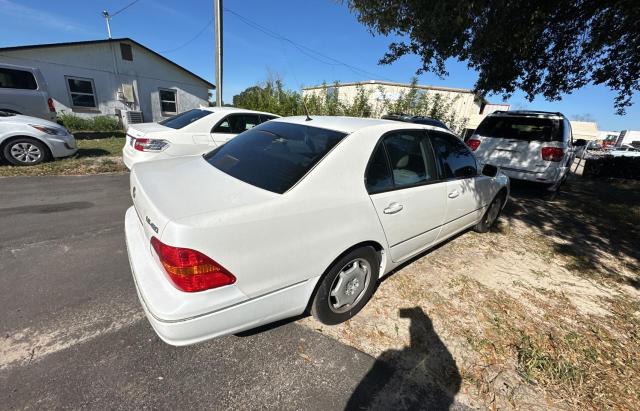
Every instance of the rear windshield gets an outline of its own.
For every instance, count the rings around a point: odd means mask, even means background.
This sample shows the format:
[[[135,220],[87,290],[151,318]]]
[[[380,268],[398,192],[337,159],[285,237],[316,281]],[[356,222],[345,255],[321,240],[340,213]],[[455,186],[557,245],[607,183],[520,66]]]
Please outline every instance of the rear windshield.
[[[0,88],[11,88],[18,89],[37,90],[37,84],[33,75],[31,72],[21,70],[17,70],[6,68],[0,68]]]
[[[166,119],[159,122],[161,125],[175,129],[180,129],[208,115],[212,114],[212,112],[208,110],[197,109],[194,109],[181,113]]]
[[[227,143],[204,156],[209,163],[220,170],[240,180],[266,190],[281,194],[285,192],[295,184],[338,143],[345,137],[345,133],[310,126],[274,121],[263,123],[241,134]]]
[[[563,141],[562,122],[560,119],[525,117],[488,117],[484,119],[476,130],[476,134],[487,137],[503,138],[507,139],[529,141],[544,141],[548,142],[553,141]]]

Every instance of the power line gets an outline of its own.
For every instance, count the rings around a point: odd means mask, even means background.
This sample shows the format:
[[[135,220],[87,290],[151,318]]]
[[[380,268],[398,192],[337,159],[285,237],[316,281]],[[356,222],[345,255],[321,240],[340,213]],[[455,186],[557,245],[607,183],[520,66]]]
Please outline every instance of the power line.
[[[118,14],[122,12],[130,7],[139,1],[141,0],[135,0],[133,1],[124,7],[122,8],[110,15],[111,18],[116,16]]]
[[[214,19],[212,17],[193,37],[181,45],[172,49],[161,51],[158,52],[161,53],[169,53],[174,52],[185,47],[194,41],[213,23]]]
[[[290,44],[303,54],[323,64],[333,66],[342,66],[347,68],[359,75],[364,74],[368,76],[376,77],[391,81],[391,79],[379,76],[376,74],[326,55],[294,41],[259,24],[243,16],[228,8],[223,9],[229,13],[232,14],[245,24],[271,37],[279,40],[288,42]]]

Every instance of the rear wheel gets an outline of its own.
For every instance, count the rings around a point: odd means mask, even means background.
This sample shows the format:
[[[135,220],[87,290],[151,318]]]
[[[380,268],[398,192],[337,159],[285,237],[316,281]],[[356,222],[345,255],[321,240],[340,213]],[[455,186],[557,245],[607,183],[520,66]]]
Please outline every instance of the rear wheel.
[[[487,209],[481,220],[476,225],[474,228],[475,232],[484,233],[488,232],[497,220],[501,212],[506,196],[505,192],[499,192],[496,196]]]
[[[314,317],[323,324],[334,325],[346,321],[358,313],[367,303],[374,291],[379,276],[379,262],[377,253],[373,247],[362,247],[349,252],[333,264],[327,273],[321,280],[313,298],[311,306],[311,312]]]
[[[18,138],[11,141],[4,146],[3,154],[6,160],[15,165],[22,166],[35,165],[40,163],[48,158],[48,153],[47,149],[43,143],[35,139],[24,137],[26,138]]]

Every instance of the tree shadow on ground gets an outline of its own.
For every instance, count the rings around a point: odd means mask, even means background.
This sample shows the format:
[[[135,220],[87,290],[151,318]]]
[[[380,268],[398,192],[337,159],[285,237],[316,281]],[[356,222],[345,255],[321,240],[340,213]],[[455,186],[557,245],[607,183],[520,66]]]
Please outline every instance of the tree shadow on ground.
[[[410,319],[410,346],[400,350],[387,350],[380,355],[368,373],[358,385],[347,403],[346,410],[381,409],[410,409],[448,410],[454,402],[454,398],[461,385],[461,377],[454,359],[433,328],[432,322],[420,307],[400,309],[400,317]]]
[[[512,181],[511,199],[505,208],[503,216],[507,224],[519,219],[553,241],[553,248],[556,253],[571,257],[571,262],[565,267],[587,278],[604,277],[619,283],[631,285],[636,288],[640,288],[640,278],[623,275],[617,267],[622,263],[637,271],[640,261],[640,208],[640,183],[632,181],[597,179],[589,180],[572,175],[569,180],[553,198],[535,186],[521,182]]]

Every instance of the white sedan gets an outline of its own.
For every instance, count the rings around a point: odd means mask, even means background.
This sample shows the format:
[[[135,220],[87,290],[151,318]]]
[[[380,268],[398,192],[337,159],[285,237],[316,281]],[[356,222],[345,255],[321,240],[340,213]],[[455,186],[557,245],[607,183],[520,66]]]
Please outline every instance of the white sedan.
[[[509,195],[509,179],[491,164],[480,170],[476,158],[460,139],[444,128],[384,120],[330,117],[291,117],[269,121],[250,130],[205,155],[134,165],[131,175],[131,193],[134,205],[126,212],[125,224],[128,252],[137,292],[148,318],[159,337],[171,345],[185,345],[244,330],[309,311],[324,324],[337,324],[354,316],[370,299],[378,279],[409,259],[460,232],[472,228],[485,233],[496,220]]]
[[[136,162],[165,159],[180,156],[203,154],[228,141],[238,134],[266,121],[279,117],[275,114],[228,107],[205,107],[197,109],[192,109],[156,123],[142,123],[129,126],[126,137],[126,141],[122,151],[124,164],[130,169]]]
[[[53,122],[34,117],[0,111],[0,160],[4,159],[14,165],[22,166],[35,165],[50,159],[65,157],[75,154],[77,150],[75,138],[65,127]]]

